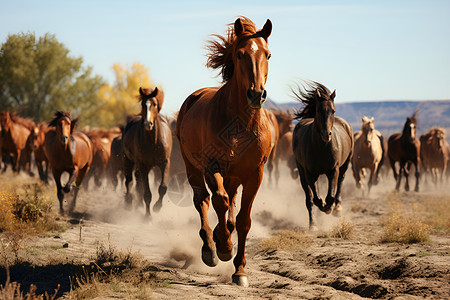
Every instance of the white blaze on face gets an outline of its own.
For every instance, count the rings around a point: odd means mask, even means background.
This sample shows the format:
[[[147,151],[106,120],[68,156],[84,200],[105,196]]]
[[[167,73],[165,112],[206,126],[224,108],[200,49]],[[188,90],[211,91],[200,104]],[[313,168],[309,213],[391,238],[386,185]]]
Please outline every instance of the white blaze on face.
[[[152,101],[148,100],[146,102],[147,111],[146,116],[146,120],[148,124],[150,122],[151,112],[150,108],[151,106],[151,102]]]
[[[414,137],[415,137],[415,131],[414,133],[415,125],[414,124],[410,124],[411,132],[411,136]]]
[[[258,47],[256,43],[254,42],[256,41],[252,41],[250,48],[253,52],[257,52],[258,51]]]

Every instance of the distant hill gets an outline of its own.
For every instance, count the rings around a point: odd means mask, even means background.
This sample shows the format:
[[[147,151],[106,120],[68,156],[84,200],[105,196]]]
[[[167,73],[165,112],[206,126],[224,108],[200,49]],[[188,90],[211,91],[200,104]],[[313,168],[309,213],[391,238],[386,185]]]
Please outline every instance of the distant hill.
[[[417,108],[419,108],[418,117],[418,134],[420,135],[427,131],[434,126],[438,126],[447,129],[447,140],[450,140],[450,100],[444,100],[436,101],[431,100],[427,101],[384,101],[345,103],[336,103],[336,115],[346,119],[352,126],[355,132],[361,128],[361,116],[375,117],[375,126],[384,136],[389,137],[392,133],[401,132],[407,117],[412,115]],[[299,102],[295,102],[277,103],[268,99],[267,107],[273,107],[281,109],[300,109],[303,105]]]

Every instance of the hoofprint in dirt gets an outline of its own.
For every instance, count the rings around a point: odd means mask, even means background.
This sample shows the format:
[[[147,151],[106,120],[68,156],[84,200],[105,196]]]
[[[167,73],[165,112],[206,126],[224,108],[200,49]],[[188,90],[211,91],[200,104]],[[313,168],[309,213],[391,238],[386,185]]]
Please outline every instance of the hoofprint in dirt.
[[[250,288],[240,288],[230,283],[234,268],[231,261],[212,268],[203,265],[200,258],[201,240],[197,233],[200,227],[197,214],[193,206],[176,206],[167,198],[160,213],[154,214],[151,222],[145,222],[143,205],[129,211],[124,209],[123,191],[112,192],[106,185],[99,191],[82,191],[74,214],[61,218],[67,222],[67,230],[56,237],[41,237],[30,240],[28,246],[34,263],[44,265],[60,259],[86,264],[92,261],[99,244],[110,244],[117,248],[139,252],[153,265],[152,271],[155,277],[163,278],[166,284],[152,288],[152,297],[167,299],[213,298],[278,299],[354,299],[363,297],[391,299],[437,298],[441,299],[450,297],[450,260],[450,236],[446,235],[432,235],[430,242],[415,244],[379,243],[382,219],[390,212],[386,197],[394,188],[394,183],[387,179],[371,190],[371,196],[360,198],[361,192],[355,190],[353,178],[348,177],[344,182],[343,201],[343,218],[355,224],[353,237],[348,240],[330,238],[325,235],[340,219],[317,211],[320,232],[308,234],[312,244],[301,251],[263,250],[259,242],[279,229],[307,229],[308,221],[303,192],[298,182],[286,176],[281,179],[279,188],[271,187],[264,181],[256,199],[252,214],[253,223],[249,234],[246,254]],[[399,194],[400,199],[407,205],[426,200],[430,192],[424,189],[420,194],[412,192]],[[214,212],[210,208],[211,223],[214,224]]]

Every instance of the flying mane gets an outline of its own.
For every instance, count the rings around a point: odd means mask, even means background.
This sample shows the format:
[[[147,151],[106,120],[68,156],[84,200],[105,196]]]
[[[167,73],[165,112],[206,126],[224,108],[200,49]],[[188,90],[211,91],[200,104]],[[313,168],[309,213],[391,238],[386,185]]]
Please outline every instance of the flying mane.
[[[292,89],[293,94],[296,99],[304,104],[304,106],[302,109],[295,112],[295,119],[314,118],[316,112],[316,108],[317,90],[321,95],[326,96],[330,95],[330,91],[323,85],[317,82],[313,81],[304,81],[308,88],[305,88],[304,84],[297,85],[297,91]]]
[[[234,46],[238,44],[241,39],[258,33],[255,24],[249,19],[245,17],[240,17],[244,29],[242,34],[238,38],[235,34],[234,29],[234,23],[227,26],[229,26],[226,32],[226,36],[222,36],[217,34],[211,35],[218,40],[211,40],[207,42],[206,49],[208,50],[206,66],[213,69],[220,69],[220,73],[224,82],[227,82],[232,76],[234,71],[233,54]]]

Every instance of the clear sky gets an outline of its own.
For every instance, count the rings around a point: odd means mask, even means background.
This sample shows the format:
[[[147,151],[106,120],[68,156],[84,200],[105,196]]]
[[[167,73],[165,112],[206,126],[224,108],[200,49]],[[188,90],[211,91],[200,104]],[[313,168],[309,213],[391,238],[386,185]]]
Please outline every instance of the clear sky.
[[[331,90],[336,89],[336,103],[381,100],[431,100],[450,99],[450,1],[381,0],[373,1],[356,0],[326,1],[197,1],[93,0],[62,1],[54,0],[0,0],[0,42],[5,42],[8,34],[32,31],[38,36],[51,33],[70,50],[70,56],[83,57],[85,65],[93,66],[94,72],[113,84],[114,76],[112,69],[114,62],[126,65],[138,62],[147,67],[154,82],[163,86],[166,97],[163,109],[166,113],[176,111],[187,96],[198,88],[219,85],[220,79],[215,71],[205,68],[205,42],[213,33],[224,34],[227,24],[234,22],[238,15],[248,16],[260,29],[268,18],[273,22],[273,31],[268,43],[272,54],[266,87],[269,97],[277,102],[291,101],[289,89],[299,79],[311,79],[323,83]]]

